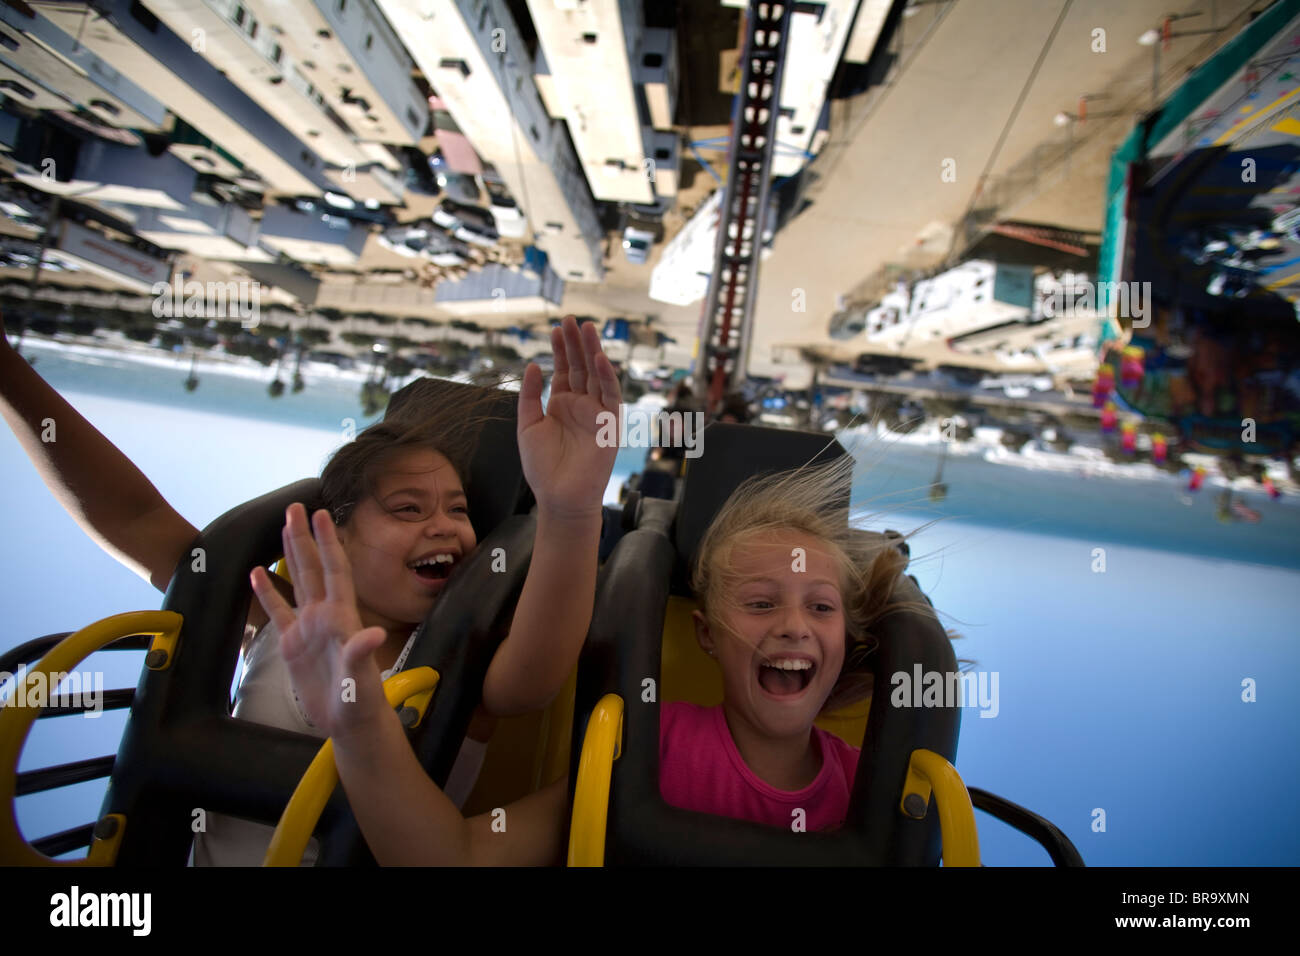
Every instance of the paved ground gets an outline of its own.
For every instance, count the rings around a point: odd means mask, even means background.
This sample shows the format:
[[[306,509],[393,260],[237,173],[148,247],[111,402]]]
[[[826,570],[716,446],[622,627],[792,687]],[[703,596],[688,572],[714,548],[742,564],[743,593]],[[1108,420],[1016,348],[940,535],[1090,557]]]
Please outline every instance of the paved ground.
[[[1110,151],[1130,130],[1135,112],[1151,106],[1152,51],[1135,40],[1167,13],[1203,8],[1203,2],[1170,4],[1165,0],[1099,0],[1069,4],[1044,0],[1002,0],[995,4],[964,1],[926,6],[904,23],[904,42],[917,41],[900,80],[869,105],[870,112],[833,133],[833,142],[818,164],[827,168],[813,206],[778,235],[774,254],[763,269],[751,370],[759,372],[773,345],[785,342],[832,344],[825,331],[837,297],[885,262],[936,263],[948,252],[945,226],[962,218],[1025,83],[1063,8],[1069,8],[990,172],[993,177],[1026,159],[1040,143],[1064,140],[1070,133],[1052,122],[1058,111],[1075,111],[1081,95],[1110,93],[1110,99],[1090,101],[1089,113],[1114,112],[1119,116],[1091,119],[1073,134],[1078,147],[1068,169],[1049,170],[1036,196],[1027,188],[1020,203],[1007,203],[1001,216],[1099,230],[1103,219],[1102,198]],[[1222,42],[1217,36],[1174,39],[1171,51],[1162,57],[1166,91],[1182,81],[1184,72]],[[1220,22],[1252,6],[1246,2],[1218,3]],[[807,313],[791,313],[792,289],[806,289]],[[941,181],[941,165],[948,157],[956,161],[956,183]],[[1106,30],[1106,53],[1091,52],[1093,30]],[[1187,29],[1199,27],[1209,14],[1187,21]],[[931,227],[936,241],[922,241]]]

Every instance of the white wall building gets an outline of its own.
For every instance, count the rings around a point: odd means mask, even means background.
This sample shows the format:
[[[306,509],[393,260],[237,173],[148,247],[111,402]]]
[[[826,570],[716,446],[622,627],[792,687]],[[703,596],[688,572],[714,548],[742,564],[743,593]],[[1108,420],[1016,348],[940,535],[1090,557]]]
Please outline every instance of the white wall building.
[[[548,254],[552,267],[565,281],[598,282],[603,276],[600,227],[587,183],[565,136],[542,106],[525,44],[503,0],[380,0],[382,9],[406,43],[454,121],[484,161],[493,165],[528,219],[534,243]]]
[[[34,0],[33,7],[67,34],[164,102],[168,109],[239,160],[262,179],[268,192],[292,195],[319,195],[326,186],[323,161],[202,57],[196,56],[189,40],[178,37],[145,8],[128,0],[97,0],[95,7],[75,0]]]
[[[719,187],[697,210],[692,217],[663,249],[660,258],[652,272],[649,293],[652,299],[676,305],[688,305],[704,298],[713,269],[721,204],[725,190]]]
[[[719,187],[699,207],[692,217],[665,247],[652,273],[649,294],[652,299],[678,305],[688,305],[704,298],[714,269],[721,204],[726,189]],[[775,222],[777,201],[774,195],[770,201],[761,255],[765,259],[770,255],[774,232],[771,224]]]
[[[878,41],[886,19],[894,0],[861,0],[858,6],[857,16],[843,54],[843,59],[852,63],[868,63]]]
[[[321,92],[303,74],[301,66],[286,54],[273,31],[254,17],[236,0],[146,0],[146,6],[179,37],[190,37],[198,52],[268,113],[326,161],[339,166],[369,163],[369,159],[358,149],[353,136],[332,117]]]
[[[867,62],[876,45],[893,0],[826,0],[822,2],[799,3],[792,13],[783,75],[772,176],[781,177],[796,174],[807,161],[803,153],[817,155],[830,135],[822,121],[828,87],[841,59],[859,63]],[[722,0],[722,5],[744,9],[748,4],[744,0]]]
[[[413,62],[407,48],[410,39],[400,38],[373,0],[238,0],[293,60],[295,66],[363,142],[415,146],[429,124],[429,107],[412,78]]]
[[[82,198],[98,202],[119,203],[178,211],[183,210],[189,203],[197,181],[197,174],[190,166],[169,152],[154,157],[139,148],[93,139],[82,143],[70,181],[46,179],[41,170],[30,172],[20,168],[14,177],[29,186],[49,193]]]
[[[601,200],[648,204],[655,200],[646,169],[645,129],[649,129],[650,117],[641,118],[633,82],[642,78],[639,67],[634,74],[644,31],[639,0],[588,0],[582,3],[528,0],[528,6],[544,57],[544,69],[549,70],[547,104],[553,116],[564,119],[594,196]]]
[[[1028,318],[1033,307],[1034,280],[1032,267],[1003,265],[973,259],[934,277],[916,282],[911,290],[909,308],[905,320],[888,324],[878,323],[875,330],[868,329],[867,339],[874,345],[900,349],[906,345],[916,345],[940,339],[946,339],[995,324]]]
[[[297,262],[346,267],[356,265],[369,234],[366,228],[345,218],[317,212],[305,212],[283,206],[271,206],[264,210],[261,221],[260,236],[262,244],[289,257]]]
[[[877,306],[867,311],[864,326],[869,338],[896,327],[907,320],[909,309],[909,294],[905,285],[901,289],[885,294]]]
[[[57,246],[48,251],[54,259],[70,263],[108,279],[123,287],[142,294],[150,293],[155,282],[168,282],[171,276],[171,265],[164,260],[158,259],[124,243],[109,238],[102,233],[89,229],[67,220],[63,220],[58,224],[59,236]]]
[[[817,154],[830,134],[826,129],[819,129],[829,83],[837,69],[860,0],[828,0],[820,4],[802,4],[792,12],[781,84],[780,113],[777,120],[776,143],[772,159],[772,176],[782,177],[796,174],[805,164],[804,152]]]
[[[643,88],[649,114],[650,126],[656,130],[671,130],[676,107],[678,87],[678,57],[675,31],[666,29],[648,28],[643,31],[641,48],[636,62],[639,82]]]
[[[144,131],[158,131],[166,120],[166,109],[161,102],[42,16],[29,17],[7,4],[0,5],[0,63],[10,67],[10,75],[17,74],[36,82],[63,100],[57,108],[68,109],[70,105],[82,107],[108,125]]]
[[[276,256],[258,245],[259,225],[242,207],[230,203],[212,206],[193,201],[184,210],[175,211],[144,208],[114,207],[113,211],[132,222],[136,234],[161,248],[175,250],[213,260],[272,262]]]
[[[1089,277],[1076,273],[1066,273],[1059,277],[1045,272],[1034,279],[1034,312],[1020,320],[1002,323],[962,335],[950,343],[954,350],[964,354],[991,357],[1008,369],[1046,368],[1053,373],[1071,378],[1086,377],[1095,372],[1098,362],[1097,354],[1106,317],[1094,309],[1062,309],[1059,302],[1054,303],[1053,317],[1044,318],[1044,301],[1065,291],[1082,289]]]

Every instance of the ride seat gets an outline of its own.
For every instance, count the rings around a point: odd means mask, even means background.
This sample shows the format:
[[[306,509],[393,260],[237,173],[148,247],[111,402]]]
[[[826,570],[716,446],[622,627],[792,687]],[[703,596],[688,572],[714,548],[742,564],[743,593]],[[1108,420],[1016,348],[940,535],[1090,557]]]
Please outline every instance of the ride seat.
[[[712,706],[723,699],[718,666],[697,648],[690,613],[696,605],[688,586],[689,563],[707,528],[733,490],[751,475],[830,461],[845,453],[834,440],[817,434],[713,422],[704,433],[704,455],[688,462],[680,503],[642,498],[635,529],[624,536],[601,572],[592,627],[579,666],[570,783],[571,796],[579,803],[578,782],[589,720],[610,694],[621,700],[621,739],[608,781],[603,863],[619,865],[938,865],[942,851],[937,814],[908,815],[902,809],[905,791],[916,791],[908,773],[914,751],[927,750],[950,763],[955,760],[960,713],[957,707],[890,708],[890,675],[920,664],[925,671],[954,672],[957,666],[949,638],[935,616],[912,611],[892,613],[878,624],[872,700],[818,720],[819,725],[862,749],[848,820],[839,832],[802,833],[683,810],[667,805],[658,794],[659,702],[681,700]],[[913,580],[903,576],[898,584],[899,599],[919,602],[923,596]],[[575,809],[574,830],[586,825]]]
[[[199,808],[274,826],[321,744],[316,738],[230,717],[229,693],[252,597],[248,571],[279,557],[285,508],[295,501],[314,509],[321,503],[318,478],[292,484],[233,509],[206,526],[191,547],[203,549],[205,560],[197,571],[188,548],[165,595],[163,609],[181,615],[179,637],[171,650],[151,652],[136,689],[101,813],[117,847],[112,863],[130,866],[184,865],[192,838],[193,811]],[[521,590],[531,556],[535,526],[516,442],[516,396],[505,392],[488,409],[464,483],[479,547],[458,569],[427,618],[424,634],[408,655],[407,670],[429,665],[439,672],[440,682],[411,740],[418,759],[438,784],[444,784],[481,694],[483,677],[502,635],[501,626]],[[315,834],[321,846],[318,865],[363,864],[372,860],[339,787],[325,810]],[[423,402],[467,402],[478,388],[424,378],[394,397],[388,419],[419,414]],[[23,792],[24,776],[58,774],[62,767],[20,774],[8,792]],[[65,852],[77,845],[64,839],[46,845]],[[504,573],[494,555],[506,557]]]

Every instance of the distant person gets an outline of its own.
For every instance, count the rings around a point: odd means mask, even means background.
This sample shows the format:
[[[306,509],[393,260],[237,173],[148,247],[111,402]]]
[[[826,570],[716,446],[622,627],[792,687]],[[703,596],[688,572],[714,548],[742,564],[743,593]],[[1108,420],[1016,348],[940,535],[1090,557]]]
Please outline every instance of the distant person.
[[[724,398],[723,408],[718,421],[739,424],[747,424],[749,420],[749,410],[747,402],[742,394],[732,392]]]
[[[663,420],[657,448],[653,450],[651,460],[668,464],[675,470],[679,470],[686,455],[684,426],[687,417],[699,410],[694,394],[684,378],[676,383],[668,393],[668,404],[664,410],[670,416]]]

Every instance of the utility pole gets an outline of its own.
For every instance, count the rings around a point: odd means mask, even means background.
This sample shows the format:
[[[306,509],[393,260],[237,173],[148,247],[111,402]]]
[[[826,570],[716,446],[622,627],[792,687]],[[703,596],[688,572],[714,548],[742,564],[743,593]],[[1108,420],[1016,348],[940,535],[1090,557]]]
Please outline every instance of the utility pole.
[[[33,307],[44,256],[51,243],[53,233],[57,224],[61,203],[61,195],[55,193],[49,207],[39,250],[33,266],[28,288],[28,311],[22,315],[18,330],[18,337],[13,348],[21,355],[21,347],[26,328],[28,315]]]

